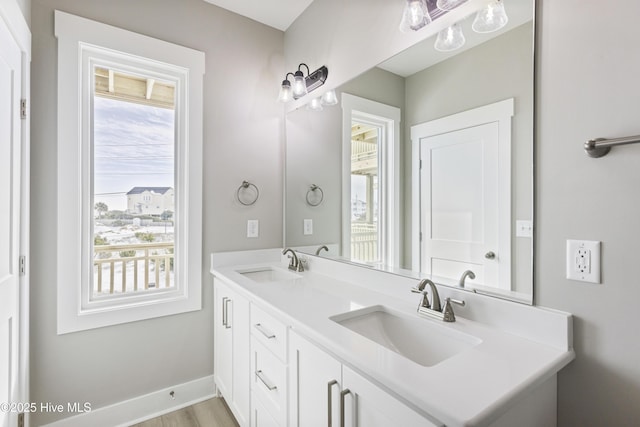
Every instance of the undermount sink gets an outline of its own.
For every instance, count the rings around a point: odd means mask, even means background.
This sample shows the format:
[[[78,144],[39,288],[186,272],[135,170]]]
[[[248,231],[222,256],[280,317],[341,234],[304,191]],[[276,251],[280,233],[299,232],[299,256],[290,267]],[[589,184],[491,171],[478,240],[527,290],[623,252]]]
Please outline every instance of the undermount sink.
[[[461,352],[476,346],[482,342],[479,338],[464,333],[438,324],[431,320],[408,316],[380,305],[377,305],[329,317],[335,322],[353,331],[422,366],[428,367],[433,366]]]
[[[301,276],[292,272],[280,268],[269,266],[264,267],[260,267],[242,270],[237,270],[241,275],[253,281],[261,283],[272,282],[295,279],[300,278]]]

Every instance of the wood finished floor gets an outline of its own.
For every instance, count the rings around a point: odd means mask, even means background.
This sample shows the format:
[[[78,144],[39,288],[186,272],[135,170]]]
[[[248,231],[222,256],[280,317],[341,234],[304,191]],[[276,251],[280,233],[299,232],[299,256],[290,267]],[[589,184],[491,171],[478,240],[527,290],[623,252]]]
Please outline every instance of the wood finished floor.
[[[130,427],[239,427],[223,399],[219,398],[213,398],[197,404],[136,424]]]

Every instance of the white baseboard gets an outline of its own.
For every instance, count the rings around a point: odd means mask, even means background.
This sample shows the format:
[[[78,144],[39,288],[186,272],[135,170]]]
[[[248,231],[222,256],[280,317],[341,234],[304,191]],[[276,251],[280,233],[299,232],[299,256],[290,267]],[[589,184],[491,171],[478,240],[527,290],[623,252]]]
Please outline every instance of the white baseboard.
[[[125,427],[180,409],[216,396],[216,389],[212,375],[202,378],[157,391],[107,406],[96,409],[48,424],[42,427],[71,427],[104,426]],[[174,399],[170,395],[170,391],[174,391]]]

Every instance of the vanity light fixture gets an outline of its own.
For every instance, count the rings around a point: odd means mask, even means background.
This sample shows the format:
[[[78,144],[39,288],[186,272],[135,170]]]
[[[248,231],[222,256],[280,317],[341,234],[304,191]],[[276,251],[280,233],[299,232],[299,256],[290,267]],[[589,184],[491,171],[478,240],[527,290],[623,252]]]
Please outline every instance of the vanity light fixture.
[[[284,81],[283,79],[277,100],[280,102],[287,102],[293,99],[293,92],[291,87],[291,83],[288,79],[289,74],[290,75],[294,75],[291,73],[287,73],[287,74]]]
[[[452,10],[457,7],[463,3],[464,3],[468,0],[437,0],[436,7],[441,10],[448,11]]]
[[[462,31],[461,23],[455,23],[449,27],[439,32],[435,41],[434,48],[439,51],[444,52],[452,51],[460,48],[464,45],[466,40]]]
[[[406,2],[400,25],[400,31],[405,32],[409,32],[410,30],[417,31],[433,21],[429,14],[426,0],[406,0]]]
[[[287,102],[293,99],[297,99],[303,96],[324,84],[328,76],[328,70],[326,66],[323,66],[311,73],[309,71],[309,67],[302,62],[295,73],[288,72],[285,78],[282,82],[278,99],[281,102]],[[304,66],[307,71],[307,75],[305,78],[303,71],[300,69]],[[293,85],[289,80],[289,75],[293,75]]]
[[[494,0],[484,8],[477,12],[476,16],[472,24],[472,29],[478,33],[488,33],[496,31],[504,27],[508,22],[508,18],[502,0]]]

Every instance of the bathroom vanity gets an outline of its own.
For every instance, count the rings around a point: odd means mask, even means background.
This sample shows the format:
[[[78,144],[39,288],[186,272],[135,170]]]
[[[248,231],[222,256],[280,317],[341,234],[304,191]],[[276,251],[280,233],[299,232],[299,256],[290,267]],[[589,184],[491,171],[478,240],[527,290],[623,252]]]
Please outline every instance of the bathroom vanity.
[[[441,299],[449,297],[465,301],[465,307],[454,306],[456,321],[450,323],[417,315],[417,309],[421,297],[410,291],[418,283],[413,279],[310,256],[302,273],[287,269],[288,260],[275,250],[212,254],[212,270],[214,291],[215,353],[214,376],[218,391],[225,399],[241,426],[428,426],[554,426],[556,422],[556,373],[573,360],[571,315],[439,286]]]

